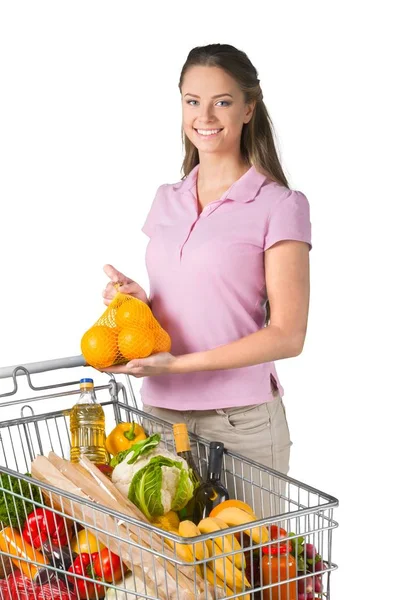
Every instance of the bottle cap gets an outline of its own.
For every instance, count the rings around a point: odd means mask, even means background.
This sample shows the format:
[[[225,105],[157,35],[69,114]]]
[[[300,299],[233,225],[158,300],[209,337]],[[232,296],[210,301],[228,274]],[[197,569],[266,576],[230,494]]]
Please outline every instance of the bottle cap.
[[[183,452],[190,451],[190,443],[186,424],[184,423],[173,424],[173,431],[175,443],[175,449],[177,453]]]
[[[185,423],[176,423],[178,424],[173,424],[173,430],[174,434],[187,434],[187,427]]]
[[[222,453],[224,450],[224,444],[221,442],[213,441],[211,442],[210,443],[210,449],[216,450],[220,450]]]
[[[80,386],[83,387],[93,387],[94,383],[93,384],[93,379],[89,378],[82,378],[80,381]]]
[[[292,546],[290,542],[288,544],[286,541],[281,543],[276,543],[266,546],[262,547],[262,553],[266,555],[275,556],[286,554],[289,554],[292,550]]]

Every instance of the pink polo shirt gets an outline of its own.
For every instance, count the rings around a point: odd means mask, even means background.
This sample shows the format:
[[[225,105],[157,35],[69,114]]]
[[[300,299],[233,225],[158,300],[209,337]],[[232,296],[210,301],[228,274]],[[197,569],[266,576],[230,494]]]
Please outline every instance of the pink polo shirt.
[[[290,190],[270,180],[252,167],[220,198],[208,205],[198,214],[196,188],[198,165],[182,182],[160,185],[142,230],[150,238],[146,253],[146,264],[149,276],[151,307],[155,316],[172,337],[172,354],[177,355],[209,350],[232,342],[259,330],[265,325],[267,292],[265,284],[264,251],[280,240],[298,240],[307,242],[311,246],[311,229],[308,200],[301,192]],[[159,407],[180,410],[205,410],[262,403],[273,399],[272,388],[274,378],[282,396],[284,392],[277,375],[274,362],[235,369],[156,376],[144,378],[141,393],[143,403]]]

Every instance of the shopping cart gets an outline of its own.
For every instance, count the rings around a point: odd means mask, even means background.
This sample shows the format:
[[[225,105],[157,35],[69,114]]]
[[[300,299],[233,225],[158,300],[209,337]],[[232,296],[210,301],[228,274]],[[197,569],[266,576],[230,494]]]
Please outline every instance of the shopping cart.
[[[333,518],[333,510],[339,504],[334,497],[231,452],[224,453],[223,480],[233,498],[240,499],[253,507],[258,519],[250,524],[243,524],[189,538],[181,538],[175,530],[165,530],[146,521],[129,501],[122,503],[105,476],[93,466],[57,479],[48,477],[48,455],[57,464],[66,466],[70,451],[69,410],[75,402],[81,376],[88,374],[81,356],[20,366],[0,368],[0,490],[0,599],[21,599],[26,598],[72,600],[78,598],[135,599],[139,598],[184,600],[238,598],[246,600],[308,600],[312,598],[330,599],[331,574],[337,567],[332,561],[332,534],[337,525]],[[93,370],[96,395],[105,412],[108,431],[121,421],[138,422],[150,433],[160,432],[165,447],[174,452],[172,426],[138,409],[130,376],[117,380],[114,376]],[[192,450],[202,476],[206,474],[210,442],[191,434]],[[41,524],[43,537],[34,545],[25,528],[36,517]],[[80,372],[75,380],[60,382],[61,371],[68,368]],[[263,536],[266,530],[270,533],[268,542]],[[43,509],[49,512],[43,522]]]

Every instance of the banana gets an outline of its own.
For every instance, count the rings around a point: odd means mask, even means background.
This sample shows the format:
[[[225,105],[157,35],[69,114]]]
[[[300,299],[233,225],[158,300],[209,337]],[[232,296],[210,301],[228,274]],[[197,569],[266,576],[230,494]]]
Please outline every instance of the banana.
[[[182,537],[195,537],[201,535],[201,532],[197,526],[192,522],[188,520],[186,520],[179,523],[179,535]],[[192,548],[194,549],[194,554],[197,560],[201,560],[209,558],[209,553],[208,546],[203,542],[194,543],[190,550],[193,555]]]
[[[229,527],[247,524],[258,520],[241,509],[234,507],[230,507],[219,511],[218,518],[225,522]],[[263,544],[268,542],[269,537],[267,528],[264,526],[257,526],[245,530],[245,533],[251,537],[252,541],[257,544],[261,543]]]
[[[212,517],[213,521],[218,525],[220,529],[224,529],[228,528],[228,527],[227,523],[226,523],[218,517]]]
[[[206,571],[206,577],[208,582],[213,586],[215,585],[221,587],[224,591],[224,593],[226,589],[226,595],[229,596],[233,595],[234,593],[226,584],[226,587],[224,581],[219,578],[211,569],[211,568],[207,566]]]
[[[176,544],[174,541],[167,538],[164,538],[166,542],[176,554],[178,557],[187,562],[193,562],[194,559],[193,554],[188,544],[182,544],[178,542]],[[169,530],[176,535],[180,535],[179,530],[171,529]]]
[[[230,553],[241,550],[242,548],[238,540],[231,534],[223,536],[220,536],[206,542],[210,556],[216,553],[215,546],[216,546],[224,553]],[[214,518],[209,517],[202,520],[198,525],[198,527],[201,533],[212,533],[227,528],[228,526],[225,522],[218,518],[214,517]],[[233,560],[237,569],[246,569],[246,563],[244,553],[238,553],[228,557],[232,562]],[[215,545],[213,549],[213,541]]]
[[[224,592],[224,596],[231,596],[235,593],[229,586],[225,584],[223,580],[218,577],[208,566],[206,572],[206,578],[209,583],[213,586],[217,586],[221,588]],[[239,599],[242,600],[250,600],[250,594],[244,594],[236,597]]]
[[[214,558],[208,565],[212,573],[214,573],[233,590],[236,590],[235,593],[240,592],[244,587],[250,587],[250,584],[246,578],[245,573],[236,568],[232,561],[227,557],[221,557],[219,558]],[[215,555],[222,554],[222,550],[217,546],[215,546]]]

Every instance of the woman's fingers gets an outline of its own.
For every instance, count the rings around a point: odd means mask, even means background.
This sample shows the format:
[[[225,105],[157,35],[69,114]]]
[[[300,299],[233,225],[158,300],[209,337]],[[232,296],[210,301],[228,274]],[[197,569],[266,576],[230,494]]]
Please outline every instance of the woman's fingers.
[[[142,289],[136,282],[132,281],[123,285],[119,286],[119,292],[130,295],[136,295],[142,291]]]
[[[117,292],[116,288],[112,282],[109,282],[103,292],[104,303],[108,306],[115,296]]]
[[[127,277],[122,273],[120,272],[111,265],[110,264],[106,264],[103,268],[103,270],[113,283],[116,283],[127,284],[132,282],[132,280]]]
[[[131,279],[127,277],[109,264],[107,264],[102,268],[111,281],[107,285],[103,293],[104,303],[108,306],[118,291],[120,292],[137,298],[147,304],[149,303],[146,293],[141,286]],[[116,289],[115,285],[116,283],[120,284]]]

